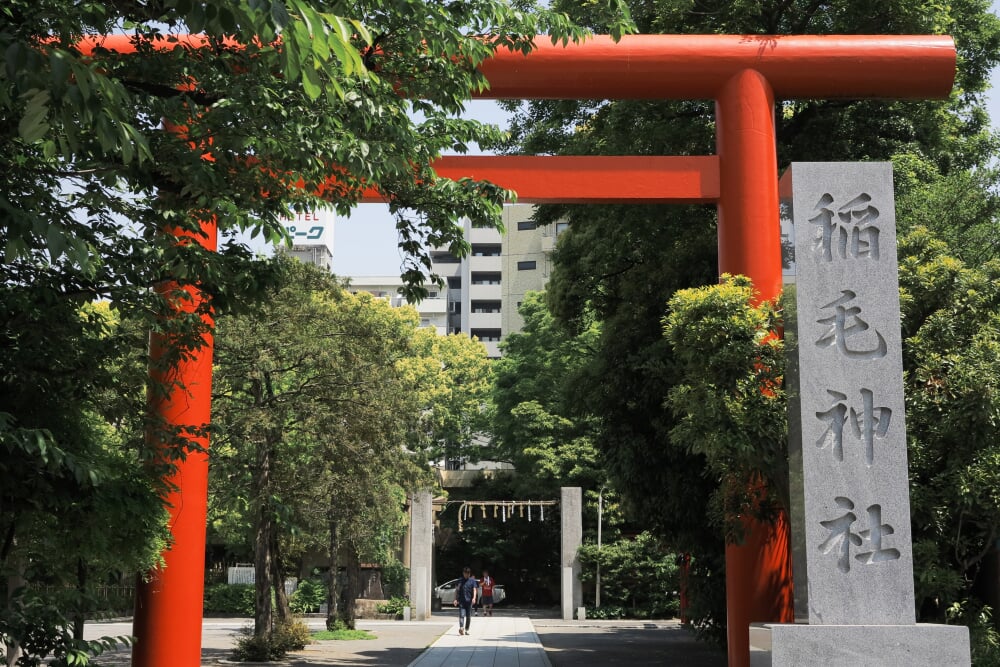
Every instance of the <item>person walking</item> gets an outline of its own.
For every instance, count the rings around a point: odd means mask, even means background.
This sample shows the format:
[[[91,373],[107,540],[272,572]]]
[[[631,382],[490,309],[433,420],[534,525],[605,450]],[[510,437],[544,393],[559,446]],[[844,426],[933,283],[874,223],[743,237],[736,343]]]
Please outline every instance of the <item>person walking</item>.
[[[479,583],[481,591],[480,602],[480,606],[483,610],[484,616],[492,616],[492,612],[494,601],[493,597],[494,591],[495,581],[490,575],[488,570],[484,569],[482,577]]]
[[[465,635],[469,634],[469,629],[472,613],[472,608],[478,597],[478,583],[471,573],[471,568],[467,566],[463,569],[462,578],[456,589],[454,605],[459,608],[459,635]]]

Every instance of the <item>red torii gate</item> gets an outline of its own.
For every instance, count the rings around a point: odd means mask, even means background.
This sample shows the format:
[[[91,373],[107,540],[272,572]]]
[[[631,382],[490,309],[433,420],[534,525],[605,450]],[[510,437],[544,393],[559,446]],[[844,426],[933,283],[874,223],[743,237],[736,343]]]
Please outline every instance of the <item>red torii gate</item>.
[[[750,276],[762,300],[775,298],[781,290],[778,187],[774,113],[775,99],[886,98],[947,98],[954,81],[956,49],[948,36],[825,36],[635,35],[616,42],[604,35],[564,47],[550,44],[546,36],[531,54],[500,52],[480,66],[491,87],[478,98],[558,99],[713,99],[716,104],[717,155],[697,157],[579,157],[491,156],[443,158],[434,165],[440,176],[486,179],[518,193],[519,201],[531,203],[714,203],[718,206],[719,272]],[[164,555],[166,566],[139,587],[133,631],[138,639],[131,663],[137,667],[193,666],[200,664],[208,459],[194,454],[181,463],[171,480],[177,488],[166,500],[171,506],[173,545]],[[746,545],[727,548],[727,603],[730,665],[748,665],[748,624],[757,620],[792,621],[787,525],[755,532]],[[152,402],[151,408],[167,422],[184,430],[210,421],[212,348],[210,343],[173,369],[184,389]],[[102,47],[125,52],[133,50],[126,40],[100,39]],[[157,356],[170,341],[154,336],[150,353]],[[210,223],[201,242],[214,249],[216,232]]]

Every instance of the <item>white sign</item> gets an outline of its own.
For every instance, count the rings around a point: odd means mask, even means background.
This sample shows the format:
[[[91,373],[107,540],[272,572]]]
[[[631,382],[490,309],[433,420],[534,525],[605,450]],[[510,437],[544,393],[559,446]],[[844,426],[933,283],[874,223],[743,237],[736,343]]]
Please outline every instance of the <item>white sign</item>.
[[[294,218],[287,219],[284,225],[294,245],[325,245],[332,252],[333,248],[335,215],[332,211],[322,210],[295,214]]]

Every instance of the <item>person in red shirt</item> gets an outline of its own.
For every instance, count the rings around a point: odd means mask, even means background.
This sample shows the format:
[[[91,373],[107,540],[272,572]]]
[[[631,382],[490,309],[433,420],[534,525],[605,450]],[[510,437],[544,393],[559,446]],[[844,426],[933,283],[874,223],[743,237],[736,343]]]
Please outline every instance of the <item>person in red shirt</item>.
[[[484,610],[484,615],[488,616],[492,616],[493,600],[493,595],[495,582],[489,574],[488,570],[484,569],[482,578],[479,583],[481,590],[481,604]]]

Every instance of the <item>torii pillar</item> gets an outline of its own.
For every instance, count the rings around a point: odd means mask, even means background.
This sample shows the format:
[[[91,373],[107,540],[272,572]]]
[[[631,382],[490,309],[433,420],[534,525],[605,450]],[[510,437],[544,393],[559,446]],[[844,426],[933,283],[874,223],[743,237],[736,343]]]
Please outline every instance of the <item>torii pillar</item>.
[[[444,158],[434,166],[442,176],[487,179],[517,192],[520,201],[540,203],[716,203],[719,211],[719,271],[750,276],[761,300],[777,297],[781,284],[774,104],[776,99],[883,98],[931,99],[948,97],[954,81],[956,50],[948,36],[901,36],[633,35],[616,42],[606,35],[563,47],[540,35],[532,53],[500,52],[480,66],[492,86],[478,97],[525,99],[703,99],[716,101],[718,155],[699,157],[514,157]],[[793,616],[787,528],[780,526],[753,531],[747,544],[727,548],[727,610],[729,630],[729,665],[749,665],[749,623],[759,621],[790,621]],[[165,579],[136,611],[135,634],[147,647],[132,655],[135,667],[195,666],[200,658],[201,598],[180,583],[180,577]],[[189,457],[173,498],[176,519],[198,517],[201,539],[177,530],[172,548],[164,554],[167,572],[178,571],[201,592],[204,564],[204,515],[207,498],[202,478],[208,462],[202,457]],[[153,403],[152,408],[166,420],[182,429],[201,426],[200,415],[208,413],[209,392],[192,393],[187,401],[195,410],[179,412],[167,404]],[[186,387],[205,386],[199,370],[180,366],[176,378]],[[211,365],[210,340],[201,357]],[[126,41],[119,51],[133,51]],[[170,641],[154,641],[161,634]]]

